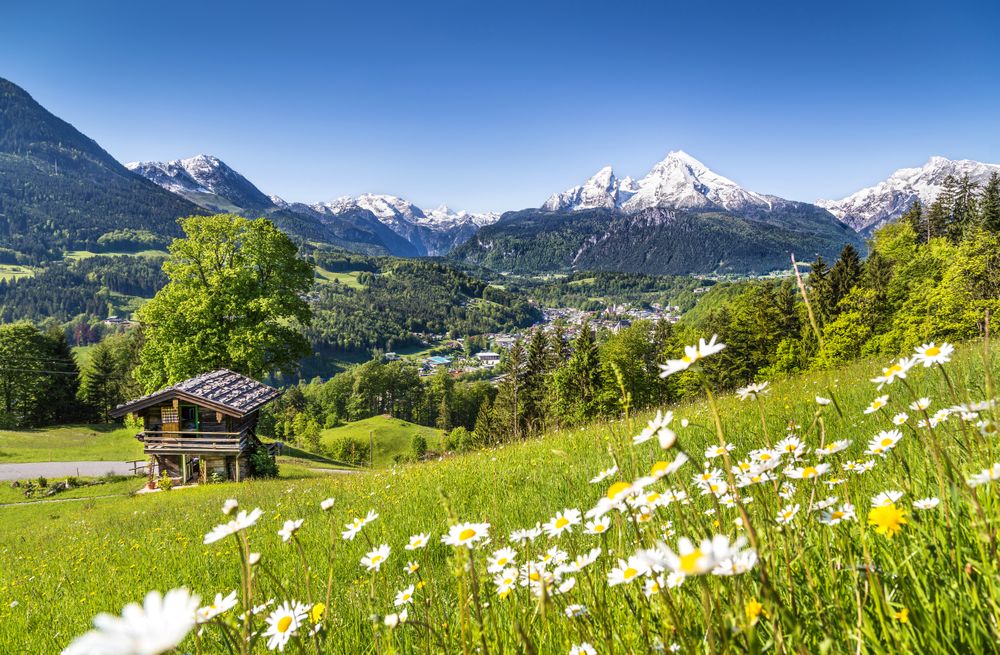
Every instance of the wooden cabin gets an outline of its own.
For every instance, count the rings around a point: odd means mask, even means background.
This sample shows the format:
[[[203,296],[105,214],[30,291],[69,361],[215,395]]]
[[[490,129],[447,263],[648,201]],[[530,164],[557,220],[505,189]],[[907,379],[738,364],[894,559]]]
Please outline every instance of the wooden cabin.
[[[119,417],[129,414],[142,418],[143,430],[135,437],[144,443],[144,452],[149,458],[149,474],[151,479],[160,477],[164,472],[178,484],[204,482],[220,476],[227,480],[239,481],[249,474],[249,454],[261,445],[256,433],[259,409],[281,394],[279,390],[232,371],[221,369],[199,375],[121,405],[110,412],[111,417]]]

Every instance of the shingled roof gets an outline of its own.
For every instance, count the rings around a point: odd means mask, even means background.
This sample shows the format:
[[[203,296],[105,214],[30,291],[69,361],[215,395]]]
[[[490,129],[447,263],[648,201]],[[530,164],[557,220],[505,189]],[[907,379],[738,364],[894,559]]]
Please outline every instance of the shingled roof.
[[[215,371],[204,373],[120,405],[110,412],[111,416],[118,417],[170,399],[176,398],[215,409],[231,416],[242,417],[255,411],[281,394],[281,391],[245,376],[226,369],[220,369]]]

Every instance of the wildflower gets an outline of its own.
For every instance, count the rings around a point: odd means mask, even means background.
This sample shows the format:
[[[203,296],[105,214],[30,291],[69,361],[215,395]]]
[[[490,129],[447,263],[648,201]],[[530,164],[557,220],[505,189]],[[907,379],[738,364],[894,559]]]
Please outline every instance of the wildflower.
[[[134,653],[142,655],[157,655],[174,649],[181,643],[194,626],[200,598],[190,594],[185,588],[171,590],[162,596],[158,591],[152,591],[147,594],[142,605],[130,604],[124,608],[120,617],[100,613],[94,620],[94,629],[77,638],[62,652],[66,655],[90,655],[96,653]]]
[[[579,618],[588,614],[589,613],[587,609],[584,605],[578,604],[572,604],[567,606],[564,610],[565,613],[568,618]]]
[[[836,504],[838,497],[836,496],[830,496],[823,500],[815,502],[810,508],[810,511],[815,512],[824,510]]]
[[[415,561],[408,561],[405,567],[404,566],[404,571],[410,574],[415,574],[420,568],[420,564]]]
[[[790,467],[784,470],[784,474],[789,477],[795,479],[809,479],[818,477],[826,473],[830,469],[830,464],[825,463],[821,463],[814,466],[796,467]]]
[[[261,554],[258,552],[250,552],[248,559],[248,563],[252,566],[258,564],[261,558]]]
[[[543,533],[540,524],[536,524],[534,528],[514,530],[510,535],[510,541],[514,543],[524,543],[532,541]]]
[[[460,523],[450,527],[448,534],[442,536],[442,542],[455,547],[464,546],[472,548],[477,541],[481,541],[488,536],[489,527],[489,523]]]
[[[572,530],[572,526],[581,523],[581,515],[580,511],[576,509],[567,508],[562,511],[556,513],[556,516],[542,526],[547,535],[551,537],[556,537],[564,533]]]
[[[834,441],[814,450],[817,455],[822,456],[831,455],[839,452],[845,449],[850,445],[851,441],[847,439]]]
[[[745,550],[730,558],[721,561],[712,570],[712,575],[723,576],[729,576],[742,574],[752,570],[757,561],[757,553],[753,550]]]
[[[263,512],[259,507],[248,514],[246,511],[242,511],[232,520],[224,524],[218,525],[205,535],[203,542],[206,545],[216,542],[228,536],[236,534],[256,524]]]
[[[320,502],[320,506],[323,511],[329,511],[333,506],[335,502],[334,498],[328,498]]]
[[[749,624],[754,626],[763,612],[763,605],[755,599],[749,599],[745,606],[745,615]]]
[[[871,503],[871,507],[878,507],[895,503],[903,496],[903,492],[897,491],[885,491],[873,497]]]
[[[673,419],[673,412],[668,410],[665,414],[658,410],[656,415],[647,425],[640,434],[633,437],[633,445],[637,445],[645,442],[655,437],[657,438],[662,449],[668,449],[672,447],[676,440],[676,433],[668,427]]]
[[[205,623],[225,612],[233,608],[237,603],[237,592],[234,590],[224,598],[221,593],[217,593],[212,603],[197,610],[197,615],[196,619],[198,623]]]
[[[914,362],[922,364],[925,367],[929,367],[935,364],[943,364],[949,362],[954,349],[952,345],[945,342],[938,346],[935,342],[928,343],[915,348]]]
[[[305,607],[296,602],[285,601],[266,618],[267,629],[262,635],[268,637],[267,646],[268,650],[275,650],[284,651],[285,647],[302,625],[308,615]]]
[[[488,559],[488,566],[487,571],[490,573],[497,573],[501,571],[505,568],[515,563],[517,552],[510,548],[506,547],[494,552]]]
[[[238,507],[238,501],[235,499],[227,499],[224,503],[222,507],[222,513],[227,516],[232,514]]]
[[[904,412],[900,412],[893,416],[892,421],[894,425],[900,426],[904,425],[909,418],[908,414]]]
[[[779,496],[785,500],[790,500],[794,496],[795,492],[795,486],[791,483],[786,481],[783,482],[779,491]]]
[[[830,526],[836,525],[843,521],[856,519],[855,508],[851,503],[843,503],[839,509],[825,511],[819,519],[820,523]]]
[[[605,497],[600,498],[598,503],[585,514],[588,519],[601,517],[613,509],[620,507],[626,498],[634,494],[637,490],[634,485],[626,482],[619,481],[610,486]]]
[[[879,410],[887,405],[889,399],[889,395],[882,395],[873,400],[870,404],[864,411],[865,414],[871,414]]]
[[[318,624],[324,615],[326,608],[325,604],[321,602],[317,602],[313,606],[309,612],[309,618],[314,624]]]
[[[397,607],[411,603],[413,599],[414,589],[414,585],[411,584],[407,587],[396,594],[394,604]]]
[[[297,520],[288,520],[284,522],[283,528],[278,531],[279,535],[285,543],[289,542],[296,531],[300,528],[303,523],[303,519]]]
[[[409,543],[403,548],[410,551],[425,548],[429,538],[427,534],[422,533],[409,536]]]
[[[712,540],[704,539],[697,546],[687,538],[682,538],[678,540],[676,553],[664,544],[659,544],[654,551],[646,551],[645,555],[653,565],[658,566],[686,575],[699,575],[707,573],[718,563],[739,556],[745,543],[745,539],[741,537],[732,543],[725,535],[716,535]]]
[[[706,459],[711,459],[722,456],[728,452],[734,451],[735,447],[733,444],[724,444],[722,445],[710,446],[706,448],[705,455]]]
[[[681,452],[669,463],[662,460],[655,462],[650,471],[650,476],[654,481],[670,475],[675,472],[688,461],[688,457],[685,453]]]
[[[885,431],[880,431],[869,443],[866,454],[876,454],[884,457],[887,452],[896,446],[896,445],[902,438],[902,433],[897,429]]]
[[[804,453],[805,447],[804,443],[798,437],[791,435],[781,440],[776,446],[775,449],[778,453],[789,454],[796,458],[800,456]]]
[[[378,547],[368,552],[365,556],[361,558],[360,563],[362,566],[366,567],[368,571],[379,571],[382,564],[384,564],[391,551],[390,546],[383,544]]]
[[[868,523],[875,527],[877,533],[890,537],[902,531],[902,526],[906,524],[905,512],[892,503],[876,506],[869,513]]]
[[[590,481],[590,483],[595,484],[599,483],[608,478],[616,474],[618,470],[617,464],[607,469],[601,471],[594,477]]]
[[[345,524],[346,530],[342,532],[342,535],[345,540],[353,540],[356,535],[360,532],[362,528],[373,521],[378,518],[378,514],[374,510],[370,510],[364,518],[354,518],[352,522]]]
[[[832,399],[816,395],[815,401],[819,406],[825,406],[831,404]]]
[[[568,557],[568,553],[555,546],[549,549],[539,556],[539,561],[545,564],[554,561],[557,563],[565,562]]]
[[[737,394],[742,402],[750,398],[757,398],[761,395],[765,394],[769,391],[768,386],[768,382],[751,384],[736,391]]]
[[[725,344],[716,342],[717,335],[713,335],[708,343],[701,337],[697,346],[686,346],[684,355],[678,360],[668,360],[665,365],[660,365],[661,371],[660,376],[664,378],[674,373],[685,370],[698,360],[719,352],[725,348]]]
[[[1000,463],[994,463],[990,468],[984,469],[979,473],[974,475],[966,481],[972,487],[977,487],[988,483],[1000,479]]]
[[[607,531],[609,525],[607,521],[602,517],[586,523],[583,531],[587,534],[601,534]]]
[[[645,559],[637,555],[633,555],[627,560],[618,559],[618,565],[610,570],[608,574],[608,586],[614,586],[624,583],[630,582],[644,575],[648,574],[651,570],[649,565]]]
[[[977,423],[977,427],[981,435],[985,437],[995,437],[998,433],[998,428],[997,424],[989,420],[984,420]]]
[[[781,525],[787,525],[791,523],[800,508],[800,504],[795,504],[793,505],[787,505],[780,510],[775,520]]]
[[[583,642],[580,644],[572,646],[569,652],[569,655],[597,655],[597,651],[587,642]]]
[[[407,609],[404,609],[397,614],[389,614],[385,616],[383,621],[384,625],[390,628],[394,628],[401,624],[406,622],[408,617],[408,613]]]
[[[601,548],[593,548],[588,553],[578,555],[574,560],[564,567],[567,572],[580,572],[586,567],[596,562],[602,551]]]
[[[904,607],[893,614],[893,619],[901,623],[909,623],[909,609]]]
[[[914,509],[925,510],[929,510],[937,507],[940,503],[940,499],[936,497],[926,497],[928,498],[919,499],[913,502]]]
[[[923,411],[927,410],[930,406],[932,402],[930,398],[922,397],[917,400],[913,402],[909,405],[909,408],[914,411]]]
[[[494,584],[497,590],[497,594],[502,598],[506,597],[513,588],[517,581],[519,573],[516,567],[508,567],[501,572],[494,576]]]
[[[870,381],[877,384],[880,391],[884,385],[890,385],[897,379],[905,379],[908,371],[916,362],[912,359],[902,358],[887,368],[883,368],[882,375],[872,379]]]
[[[662,574],[659,575],[647,577],[644,582],[643,592],[646,597],[650,597],[656,594],[658,594],[665,584],[665,580]]]

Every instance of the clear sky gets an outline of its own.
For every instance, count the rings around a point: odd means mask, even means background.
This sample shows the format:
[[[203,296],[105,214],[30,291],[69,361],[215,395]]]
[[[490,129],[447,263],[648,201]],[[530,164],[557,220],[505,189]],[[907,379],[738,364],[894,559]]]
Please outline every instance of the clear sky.
[[[120,160],[167,160],[206,152],[220,157],[266,192],[309,203],[368,191],[400,195],[426,207],[442,204],[474,210],[503,210],[539,205],[551,193],[579,183],[606,163],[622,175],[641,176],[670,150],[684,149],[715,170],[754,190],[800,200],[842,196],[882,179],[898,167],[920,165],[934,154],[1000,163],[1000,2],[970,2],[814,2],[627,2],[476,0],[253,2],[60,1],[0,4],[0,75],[24,87],[43,105],[90,136]]]

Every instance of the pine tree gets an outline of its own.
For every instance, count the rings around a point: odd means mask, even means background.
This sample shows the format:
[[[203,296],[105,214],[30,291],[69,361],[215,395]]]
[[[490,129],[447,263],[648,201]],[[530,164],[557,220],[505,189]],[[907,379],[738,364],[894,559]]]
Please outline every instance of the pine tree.
[[[862,269],[861,259],[859,254],[852,244],[847,244],[842,250],[838,259],[830,271],[827,289],[827,296],[824,303],[828,310],[828,317],[836,314],[838,304],[860,280]]]
[[[499,386],[498,393],[493,406],[493,433],[498,441],[517,440],[521,438],[524,432],[522,409],[523,397],[523,373],[526,357],[523,345],[517,340],[508,353],[506,374]]]
[[[120,369],[113,352],[106,342],[102,342],[93,347],[88,365],[82,376],[82,381],[80,389],[80,399],[89,406],[100,421],[105,422],[110,420],[109,411],[125,400],[122,393],[122,383],[123,373]]]
[[[476,437],[477,442],[486,445],[491,445],[494,441],[492,414],[492,408],[488,398],[481,403],[476,419],[473,431]]]
[[[552,371],[564,365],[571,353],[567,338],[565,326],[561,322],[556,323],[550,337],[549,353],[550,357],[549,370]]]
[[[539,328],[535,328],[531,335],[528,346],[523,377],[523,410],[524,422],[529,431],[533,432],[541,429],[544,422],[547,396],[549,364],[550,360],[549,343],[545,333]]]
[[[579,422],[591,418],[597,413],[599,397],[602,388],[601,363],[595,335],[588,321],[585,321],[572,345],[572,354],[564,366],[555,374],[554,387],[558,413],[574,422]]]
[[[924,218],[924,232],[922,241],[926,243],[931,239],[941,237],[947,234],[951,219],[950,208],[946,203],[942,193],[931,205]]]
[[[862,277],[862,284],[866,287],[875,291],[877,295],[880,299],[884,299],[893,275],[893,267],[892,262],[877,250],[873,250],[864,264],[864,269]]]
[[[926,234],[924,222],[922,202],[918,199],[913,201],[909,208],[900,218],[900,222],[904,222],[909,223],[922,242],[926,242]]]
[[[979,208],[980,222],[986,229],[995,232],[1000,232],[1000,174],[993,172],[984,189]]]
[[[822,322],[829,313],[828,301],[829,295],[829,268],[822,256],[817,256],[816,260],[812,263],[808,280],[808,285],[811,299],[818,315],[817,319]]]
[[[971,180],[968,174],[964,174],[961,178],[956,181],[952,197],[952,220],[949,236],[953,241],[957,242],[967,230],[973,227],[978,215],[976,210],[977,200],[978,183]]]

